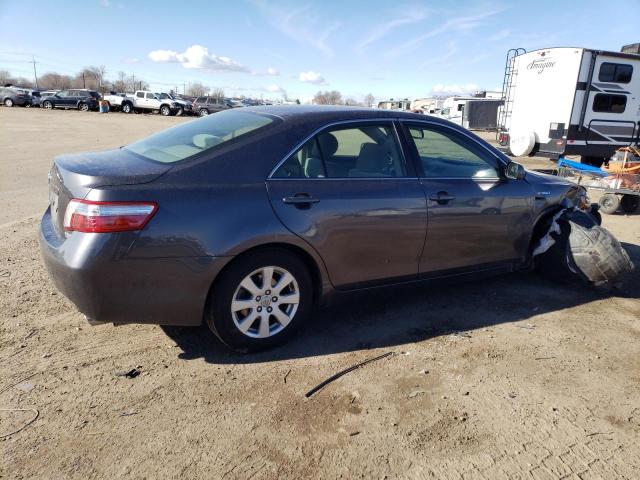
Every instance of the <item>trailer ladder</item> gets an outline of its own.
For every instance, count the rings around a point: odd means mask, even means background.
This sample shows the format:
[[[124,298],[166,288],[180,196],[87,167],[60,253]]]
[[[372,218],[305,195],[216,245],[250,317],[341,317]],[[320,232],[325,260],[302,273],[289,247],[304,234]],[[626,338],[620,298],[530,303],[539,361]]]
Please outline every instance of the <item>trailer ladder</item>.
[[[503,104],[499,109],[496,135],[496,139],[500,145],[504,146],[509,142],[504,134],[507,132],[507,125],[511,117],[513,105],[513,95],[512,88],[515,83],[518,71],[515,68],[515,58],[527,52],[524,48],[516,48],[514,49],[509,49],[507,53],[502,89],[502,98]]]

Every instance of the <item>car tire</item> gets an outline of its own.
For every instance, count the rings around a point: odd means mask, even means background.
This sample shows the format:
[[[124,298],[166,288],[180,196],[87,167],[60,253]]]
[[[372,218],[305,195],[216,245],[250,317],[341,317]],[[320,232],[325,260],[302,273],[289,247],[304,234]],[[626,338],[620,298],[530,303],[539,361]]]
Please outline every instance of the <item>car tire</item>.
[[[305,264],[297,255],[282,249],[265,249],[249,253],[235,260],[221,275],[216,281],[209,296],[205,318],[209,327],[222,342],[234,350],[247,351],[258,351],[271,348],[288,340],[309,318],[313,305],[313,286],[311,276]],[[264,285],[264,276],[271,274],[271,283]],[[277,282],[285,282],[282,286]]]
[[[7,107],[13,107],[14,105],[14,103],[12,99],[8,98],[6,100],[5,98],[4,105]]]
[[[640,205],[640,195],[632,195],[626,194],[621,197],[620,204],[621,208],[624,213],[633,213],[638,210],[638,208]]]
[[[46,109],[52,110],[53,108],[53,103],[50,101],[44,101],[43,103],[43,107]]]
[[[201,116],[201,117],[209,115],[209,111],[206,109],[200,109],[199,112],[199,116]]]
[[[620,198],[617,194],[607,193],[600,197],[598,204],[599,204],[599,210],[604,213],[609,214],[615,214],[620,206],[621,202]]]
[[[89,111],[89,105],[86,103],[82,102],[78,104],[78,110],[81,111],[85,112]]]
[[[160,107],[160,114],[163,116],[168,116],[171,114],[171,110],[170,109],[167,105],[164,105]]]
[[[182,116],[184,113],[184,109],[183,107],[179,107],[176,112],[175,115],[178,116]]]
[[[131,104],[128,102],[126,102],[121,105],[121,110],[122,112],[127,114],[132,113],[133,109]]]

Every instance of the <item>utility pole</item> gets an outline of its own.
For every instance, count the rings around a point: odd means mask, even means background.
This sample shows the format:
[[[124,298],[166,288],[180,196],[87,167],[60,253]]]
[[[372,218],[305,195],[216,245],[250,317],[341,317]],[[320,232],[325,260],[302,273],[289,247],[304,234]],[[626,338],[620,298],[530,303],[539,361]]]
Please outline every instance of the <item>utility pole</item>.
[[[32,60],[34,72],[35,86],[36,90],[38,88],[38,84],[36,68],[36,63],[35,58],[32,54]]]
[[[183,95],[186,95],[186,82],[183,82]]]
[[[86,89],[86,83],[85,74],[83,71],[83,88]]]

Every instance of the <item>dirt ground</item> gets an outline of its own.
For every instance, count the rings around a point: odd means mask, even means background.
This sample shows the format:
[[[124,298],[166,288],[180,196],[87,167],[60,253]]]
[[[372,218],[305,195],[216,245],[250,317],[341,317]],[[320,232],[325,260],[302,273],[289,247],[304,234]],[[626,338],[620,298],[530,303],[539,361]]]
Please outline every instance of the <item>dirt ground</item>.
[[[640,479],[640,271],[636,271],[618,291],[555,285],[534,275],[517,274],[481,282],[438,288],[411,287],[349,297],[317,313],[311,326],[293,342],[277,350],[254,355],[231,354],[204,329],[181,329],[139,325],[90,327],[69,302],[53,289],[41,262],[36,239],[38,218],[47,206],[47,173],[54,154],[115,147],[184,120],[145,115],[104,114],[0,108],[0,451],[0,479],[182,478],[187,479],[307,478],[582,479]],[[636,264],[640,265],[640,216],[604,215],[604,224],[623,242]],[[395,354],[342,377],[307,400],[304,393],[337,371],[387,351]],[[118,375],[135,368],[142,372],[134,378]]]

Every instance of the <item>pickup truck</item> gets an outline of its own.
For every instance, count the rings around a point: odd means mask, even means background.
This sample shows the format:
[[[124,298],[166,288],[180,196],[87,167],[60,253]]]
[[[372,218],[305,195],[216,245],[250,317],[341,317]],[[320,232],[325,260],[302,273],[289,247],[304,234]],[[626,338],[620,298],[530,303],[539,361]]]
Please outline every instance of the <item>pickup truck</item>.
[[[135,92],[132,96],[114,93],[105,96],[104,99],[108,102],[111,109],[119,109],[124,113],[151,111],[158,111],[161,115],[166,116],[172,115],[183,109],[180,104],[170,99],[161,99],[154,93],[150,91],[144,91],[140,90]]]

